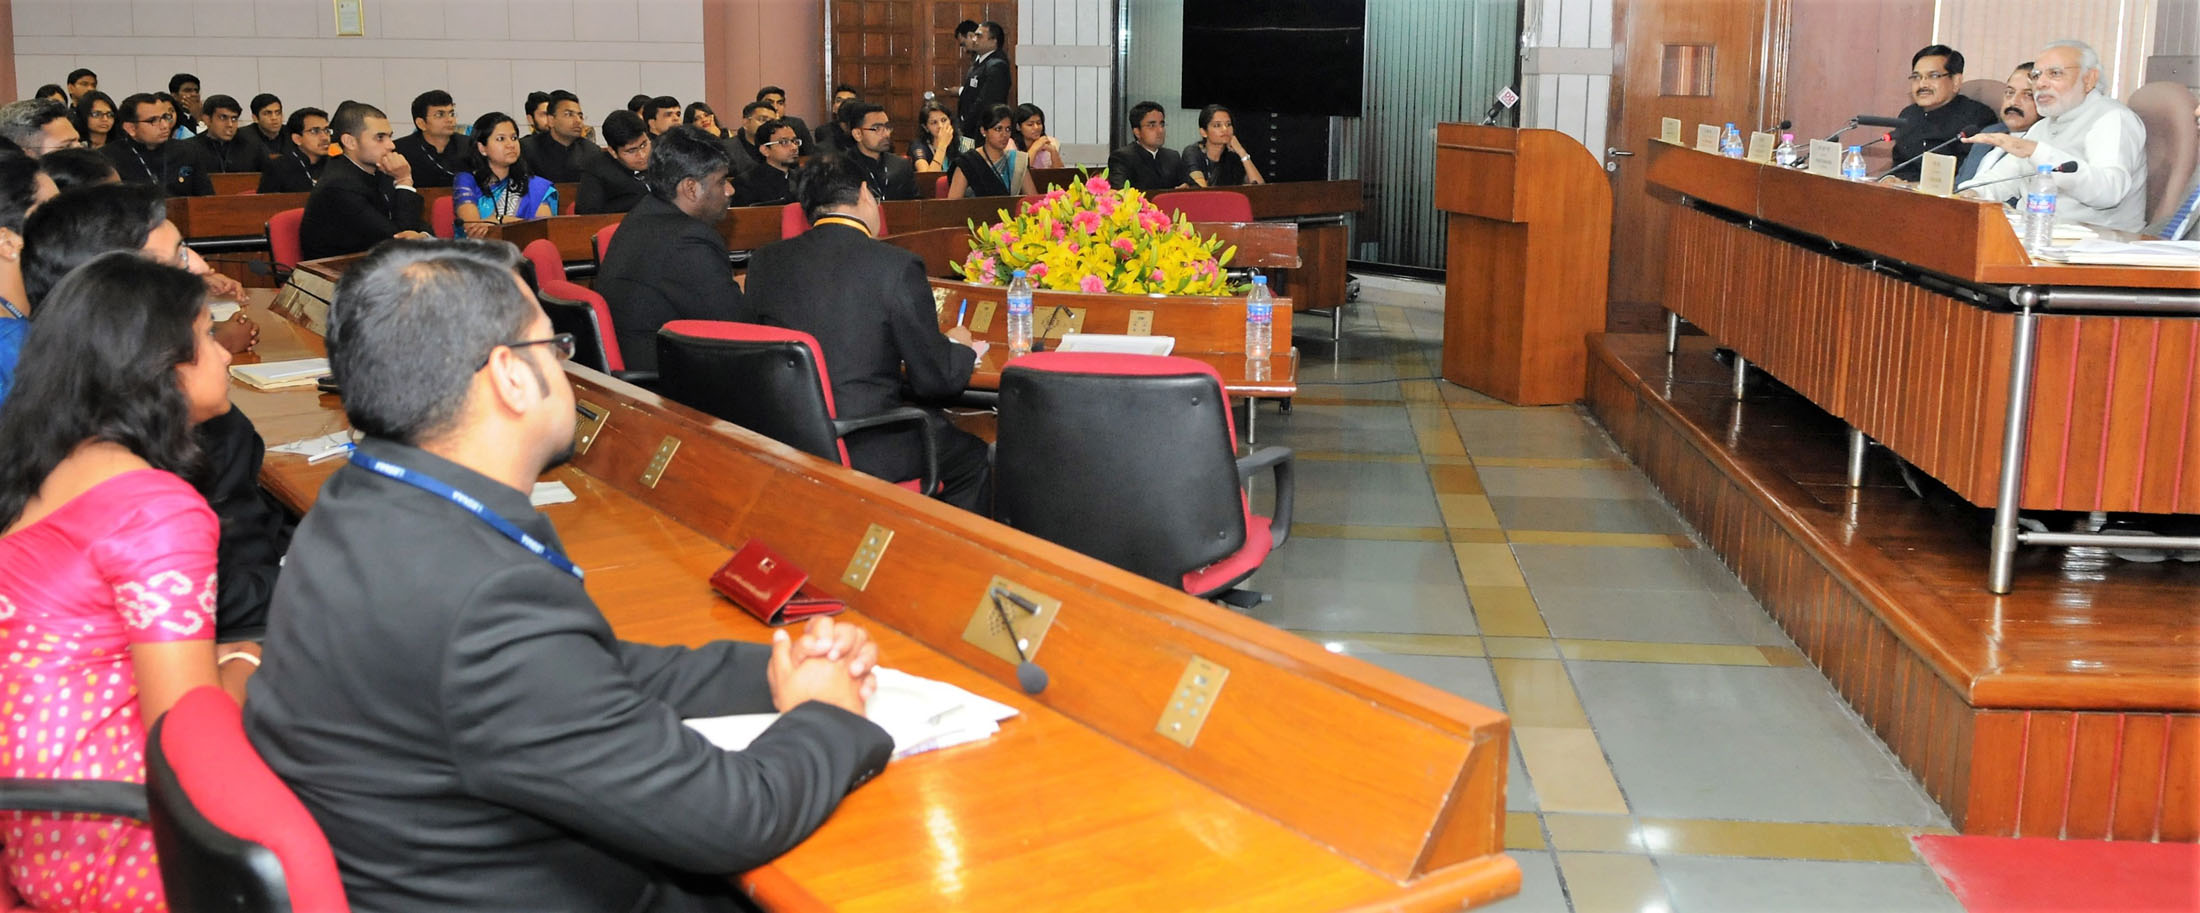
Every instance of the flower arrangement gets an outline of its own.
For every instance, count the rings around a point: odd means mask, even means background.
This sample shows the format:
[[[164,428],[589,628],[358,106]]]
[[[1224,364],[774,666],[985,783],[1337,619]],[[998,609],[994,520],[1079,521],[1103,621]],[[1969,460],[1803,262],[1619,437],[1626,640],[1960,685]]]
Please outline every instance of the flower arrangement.
[[[1134,188],[1113,189],[1103,176],[1090,176],[1080,183],[1020,203],[1014,217],[1001,210],[1002,221],[984,225],[970,223],[971,252],[953,269],[968,282],[1007,286],[1015,270],[1024,269],[1034,288],[1095,293],[1190,295],[1222,295],[1231,292],[1223,268],[1237,252],[1217,238],[1200,238],[1180,213],[1174,220]]]

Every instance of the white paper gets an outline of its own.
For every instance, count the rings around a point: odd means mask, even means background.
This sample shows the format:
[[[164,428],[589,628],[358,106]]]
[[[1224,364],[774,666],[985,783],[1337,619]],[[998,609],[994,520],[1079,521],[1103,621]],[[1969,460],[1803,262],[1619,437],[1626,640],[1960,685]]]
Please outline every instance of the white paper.
[[[876,670],[878,689],[866,706],[866,717],[886,730],[894,742],[895,759],[986,738],[999,731],[998,723],[1018,714],[1016,708],[980,697],[957,686],[882,667]],[[766,713],[689,719],[682,721],[723,750],[742,751],[777,720],[780,714]]]
[[[1165,356],[1173,352],[1174,338],[1170,336],[1137,336],[1113,334],[1094,334],[1079,333],[1064,335],[1056,345],[1056,351]]]
[[[340,448],[353,441],[352,431],[345,430],[269,447],[269,453],[295,454],[311,457],[332,450]]]
[[[535,483],[530,495],[531,506],[538,507],[576,501],[576,495],[564,483],[556,481]]]
[[[241,310],[241,304],[231,301],[213,301],[208,303],[209,312],[212,320],[217,323],[229,320]]]
[[[243,365],[233,365],[230,370],[233,377],[255,387],[264,388],[276,388],[311,385],[317,378],[329,373],[329,364],[327,358],[308,358],[294,360]]]
[[[2097,240],[2080,240],[2072,245],[2054,247],[2037,254],[2043,259],[2073,264],[2200,268],[2200,241],[2140,241],[2122,242]]]

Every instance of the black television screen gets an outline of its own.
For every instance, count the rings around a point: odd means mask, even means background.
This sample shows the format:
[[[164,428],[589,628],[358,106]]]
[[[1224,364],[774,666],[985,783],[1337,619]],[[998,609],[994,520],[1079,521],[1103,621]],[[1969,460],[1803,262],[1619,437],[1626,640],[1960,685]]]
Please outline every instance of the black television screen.
[[[1192,109],[1219,103],[1241,111],[1286,114],[1360,116],[1362,107],[1365,0],[1185,0],[1182,81],[1182,106]]]

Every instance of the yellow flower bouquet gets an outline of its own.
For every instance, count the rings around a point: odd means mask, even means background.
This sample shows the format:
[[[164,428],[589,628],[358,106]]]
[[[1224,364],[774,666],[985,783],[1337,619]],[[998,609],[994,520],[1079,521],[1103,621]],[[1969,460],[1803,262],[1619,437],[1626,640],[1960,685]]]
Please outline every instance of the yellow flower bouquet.
[[[971,253],[953,268],[968,282],[1007,286],[1016,270],[1024,270],[1033,288],[1094,293],[1189,295],[1222,295],[1231,293],[1223,271],[1237,251],[1213,237],[1201,238],[1180,214],[1173,220],[1135,188],[1113,189],[1103,176],[1091,176],[1080,183],[1017,203],[1015,216],[1001,210],[1002,221],[981,225],[970,223]]]

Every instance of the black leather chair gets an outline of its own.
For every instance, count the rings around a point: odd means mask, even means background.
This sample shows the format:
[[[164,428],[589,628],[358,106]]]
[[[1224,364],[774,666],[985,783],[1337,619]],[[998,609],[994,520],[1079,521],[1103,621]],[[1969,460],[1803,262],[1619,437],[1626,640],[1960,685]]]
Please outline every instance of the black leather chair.
[[[856,419],[837,419],[827,367],[814,338],[806,333],[778,327],[722,321],[680,320],[664,324],[657,336],[661,392],[675,401],[756,432],[820,458],[849,466],[843,436],[859,430],[908,423],[923,429],[924,475],[918,480],[892,480],[917,493],[934,493],[939,483],[936,444],[925,409],[903,407]]]
[[[1050,352],[1016,358],[1002,374],[995,470],[995,518],[1000,522],[1197,596],[1249,607],[1263,597],[1237,588],[1288,535],[1294,496],[1292,453],[1288,448],[1266,446],[1240,459],[1222,379],[1206,363],[1184,358]],[[1276,498],[1273,519],[1252,514],[1240,486],[1263,468],[1273,473]]]

